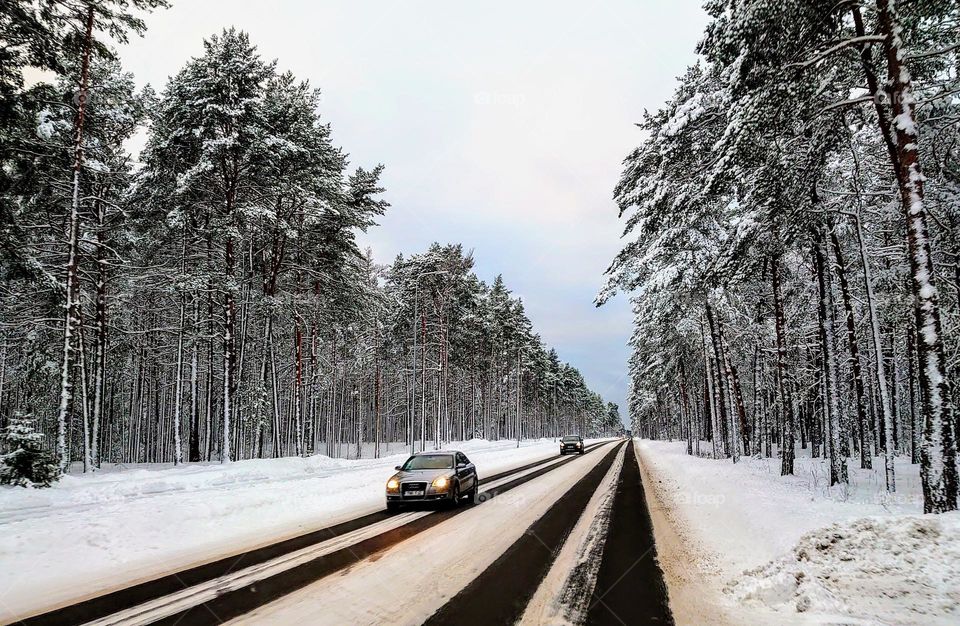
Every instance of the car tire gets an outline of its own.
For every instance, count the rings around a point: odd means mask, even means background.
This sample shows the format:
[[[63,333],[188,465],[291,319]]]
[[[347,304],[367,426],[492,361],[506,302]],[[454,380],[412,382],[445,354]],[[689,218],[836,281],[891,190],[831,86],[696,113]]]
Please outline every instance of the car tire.
[[[579,452],[580,455],[583,455],[584,454],[584,450],[582,448]]]
[[[450,504],[451,508],[455,508],[459,506],[461,497],[459,482],[453,486],[454,488],[451,497]]]
[[[400,502],[387,502],[386,509],[388,513],[397,513],[400,509]]]

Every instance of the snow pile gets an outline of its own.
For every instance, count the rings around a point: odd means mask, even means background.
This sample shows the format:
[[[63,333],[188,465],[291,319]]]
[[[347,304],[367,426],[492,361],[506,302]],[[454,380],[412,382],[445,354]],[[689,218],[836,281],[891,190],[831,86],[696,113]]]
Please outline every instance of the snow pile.
[[[805,534],[790,554],[746,573],[725,590],[741,602],[762,604],[770,608],[803,613],[830,621],[839,617],[868,620],[872,623],[960,624],[960,513],[940,515],[864,518],[836,524]]]

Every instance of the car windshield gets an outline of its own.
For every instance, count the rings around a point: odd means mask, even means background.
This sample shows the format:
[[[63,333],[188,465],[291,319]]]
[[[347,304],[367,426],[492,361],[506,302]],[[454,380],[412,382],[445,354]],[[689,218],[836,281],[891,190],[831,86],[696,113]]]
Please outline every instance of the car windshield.
[[[453,468],[453,455],[417,455],[409,458],[402,468],[404,471],[417,470],[448,469]]]
[[[563,437],[562,441],[567,442],[575,442],[579,441],[579,437],[575,436],[567,436]]]

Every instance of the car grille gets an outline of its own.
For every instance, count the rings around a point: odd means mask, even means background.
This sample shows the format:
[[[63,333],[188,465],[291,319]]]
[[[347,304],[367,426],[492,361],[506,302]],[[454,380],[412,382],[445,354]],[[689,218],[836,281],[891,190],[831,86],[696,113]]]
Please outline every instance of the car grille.
[[[401,492],[405,493],[408,491],[425,491],[427,483],[423,482],[406,482],[402,484]]]

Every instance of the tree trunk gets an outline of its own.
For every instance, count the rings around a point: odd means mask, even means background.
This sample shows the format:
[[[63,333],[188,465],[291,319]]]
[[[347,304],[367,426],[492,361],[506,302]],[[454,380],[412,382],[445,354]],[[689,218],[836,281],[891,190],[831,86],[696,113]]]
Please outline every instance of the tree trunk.
[[[841,244],[835,231],[831,229],[831,239],[834,251],[835,261],[834,267],[837,274],[844,306],[848,348],[850,353],[855,400],[856,405],[861,468],[866,469],[872,468],[872,456],[870,452],[870,443],[867,438],[869,433],[870,423],[867,413],[865,387],[859,353],[859,347],[856,329],[856,319],[846,273],[846,268]]]
[[[68,252],[64,285],[65,291],[63,344],[60,378],[60,399],[57,422],[57,449],[60,471],[65,473],[69,467],[70,459],[67,435],[68,414],[73,399],[72,372],[75,363],[74,350],[74,331],[77,325],[77,312],[76,277],[78,269],[80,178],[84,158],[83,139],[83,129],[87,98],[94,12],[92,4],[87,11],[77,110],[74,127],[72,178],[72,196],[69,214],[68,237]]]
[[[727,424],[728,417],[726,403],[724,399],[725,392],[723,378],[722,354],[712,307],[708,300],[705,307],[713,350],[714,378],[714,390],[716,394],[720,426],[722,430]],[[722,437],[725,456],[733,455],[735,463],[737,459],[735,440],[733,440],[733,450],[727,449],[733,435],[733,430],[728,427],[730,434]]]
[[[762,452],[761,448],[762,438],[762,408],[761,393],[762,371],[761,352],[759,342],[755,347],[753,381],[753,425],[752,454],[756,457],[760,457]]]
[[[776,385],[778,393],[778,401],[783,417],[783,426],[781,444],[781,475],[792,475],[794,471],[794,437],[792,400],[788,386],[785,381],[786,359],[786,345],[785,318],[781,290],[779,270],[780,259],[778,254],[771,259],[771,274],[774,308],[777,359],[776,366]]]
[[[96,277],[95,330],[93,390],[91,452],[91,459],[94,470],[100,466],[100,425],[103,413],[106,370],[107,318],[107,263],[105,253],[106,246],[104,240],[105,216],[105,202],[97,201],[97,231],[96,260],[97,268]]]
[[[921,475],[924,497],[924,512],[939,513],[957,509],[958,476],[956,462],[956,446],[952,426],[952,404],[950,398],[937,289],[924,200],[924,188],[919,157],[919,142],[911,75],[905,63],[905,52],[902,48],[901,27],[893,0],[876,0],[879,30],[885,38],[884,47],[887,67],[888,87],[894,123],[890,129],[896,142],[896,158],[892,164],[898,176],[898,184],[907,226],[908,245],[918,338],[917,346],[924,427],[924,445],[922,451]]]
[[[184,349],[183,345],[186,303],[185,296],[181,293],[179,309],[179,322],[177,342],[176,373],[173,414],[174,460],[174,466],[183,463],[182,452],[181,431],[180,427],[183,386],[182,382],[183,374],[183,361]]]
[[[720,458],[720,435],[718,426],[719,418],[716,402],[716,396],[714,386],[714,380],[712,360],[709,354],[709,349],[707,340],[701,323],[702,338],[707,392],[709,400],[711,440],[714,459]]]
[[[193,331],[191,342],[191,352],[190,393],[191,397],[190,412],[190,424],[188,461],[198,463],[201,459],[200,453],[199,428],[198,370],[199,366],[199,338],[196,333],[199,326],[199,307],[194,295]]]
[[[921,434],[922,430],[917,409],[917,391],[915,357],[915,348],[916,338],[915,329],[912,325],[908,325],[907,332],[907,357],[909,389],[909,414],[911,429],[910,451],[912,464],[920,464],[920,455],[922,444]]]
[[[840,411],[838,401],[838,386],[836,370],[835,331],[833,316],[834,306],[833,302],[831,274],[828,265],[830,261],[825,243],[827,236],[827,226],[821,223],[815,245],[815,262],[820,294],[819,304],[820,322],[820,335],[824,365],[825,413],[825,424],[829,431],[830,485],[848,482],[846,462],[842,455],[841,442],[843,435],[840,422]]]
[[[231,420],[232,412],[235,340],[235,300],[233,278],[235,260],[234,255],[234,242],[232,236],[226,235],[225,264],[225,283],[223,347],[223,414],[221,462],[228,462],[232,461],[231,446]]]

